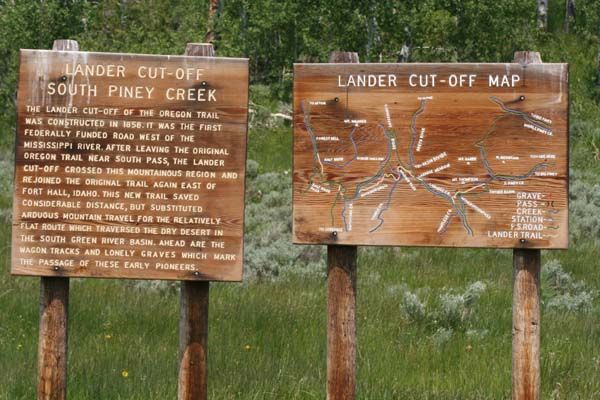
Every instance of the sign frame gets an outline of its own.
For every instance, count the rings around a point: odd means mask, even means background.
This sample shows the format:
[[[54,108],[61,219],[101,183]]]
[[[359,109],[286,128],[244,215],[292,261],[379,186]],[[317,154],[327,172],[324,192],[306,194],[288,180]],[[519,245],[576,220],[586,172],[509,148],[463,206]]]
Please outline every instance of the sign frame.
[[[15,186],[13,206],[13,233],[12,262],[11,273],[15,275],[38,276],[85,277],[144,279],[186,280],[195,281],[241,281],[243,274],[243,241],[245,198],[245,172],[247,140],[248,102],[249,97],[248,88],[249,79],[248,58],[213,57],[195,56],[152,55],[140,54],[89,52],[45,50],[33,50],[23,49],[21,53],[21,67],[19,83],[17,134],[15,150]],[[207,114],[212,110],[219,115],[217,119],[210,121],[210,119],[205,120],[207,127],[211,121],[213,126],[219,124],[224,133],[236,136],[218,138],[215,142],[214,148],[221,148],[221,153],[225,149],[226,156],[222,156],[221,166],[229,161],[235,164],[234,171],[230,170],[225,172],[236,173],[235,188],[228,188],[218,196],[214,195],[210,198],[211,194],[206,191],[193,193],[193,190],[181,189],[184,194],[189,194],[186,200],[181,200],[180,204],[191,207],[199,201],[204,203],[200,205],[201,208],[212,207],[228,215],[226,222],[229,232],[224,229],[225,241],[235,243],[231,258],[219,266],[212,260],[202,259],[192,263],[176,263],[166,260],[165,264],[193,265],[195,267],[178,270],[151,271],[134,268],[123,269],[124,260],[118,270],[110,267],[89,268],[79,264],[74,268],[58,265],[48,265],[42,268],[30,265],[16,265],[20,255],[19,246],[24,247],[19,236],[21,219],[19,214],[22,197],[18,192],[22,185],[19,181],[24,173],[18,169],[24,164],[20,156],[24,153],[22,147],[23,140],[22,135],[24,129],[39,130],[46,130],[40,127],[26,125],[24,111],[27,99],[24,93],[28,90],[30,82],[23,79],[28,74],[22,70],[28,66],[24,61],[31,54],[41,57],[60,60],[79,60],[88,65],[95,61],[95,71],[100,71],[101,60],[113,60],[115,66],[111,71],[112,76],[90,77],[91,69],[86,72],[85,67],[77,72],[77,64],[73,61],[70,71],[55,71],[47,63],[41,62],[36,64],[34,74],[38,72],[39,80],[34,84],[39,85],[43,84],[46,91],[44,95],[49,97],[49,84],[53,84],[54,95],[58,93],[58,86],[64,81],[78,85],[90,84],[90,78],[94,83],[94,78],[98,79],[96,87],[96,94],[108,87],[109,91],[119,83],[124,84],[118,80],[132,81],[132,76],[136,74],[133,85],[142,86],[146,83],[150,89],[146,89],[147,94],[151,89],[155,94],[162,90],[162,102],[152,98],[132,98],[126,96],[143,96],[143,90],[128,93],[115,97],[115,101],[117,112],[121,112],[119,121],[136,120],[147,118],[156,131],[156,115],[133,115],[142,110],[153,110],[162,104],[167,111],[172,110],[178,107]],[[76,93],[71,94],[67,93],[52,104],[59,103],[58,106],[78,106],[82,100],[82,96],[86,96],[85,101],[95,100],[93,95]],[[139,63],[142,67],[145,64],[154,67],[159,74],[161,66],[163,74],[173,74],[171,80],[164,76],[160,82],[158,77],[152,78],[148,76],[143,77],[139,76],[139,69],[135,68]],[[211,133],[205,133],[198,131],[190,131],[177,129],[171,130],[165,129],[155,132],[162,141],[167,134],[177,135],[181,138],[187,132],[191,136],[200,137],[199,132],[207,136]],[[175,97],[179,90],[183,91],[184,100],[174,98],[175,103],[169,108],[164,106],[169,89]],[[195,148],[193,150],[212,147],[207,143],[213,139],[208,138],[194,147],[180,142],[180,147]],[[107,95],[105,93],[97,97],[105,96],[98,101],[98,107],[111,108]],[[145,203],[166,203],[177,202],[171,198],[159,200],[145,199]],[[33,239],[38,241],[42,234],[36,228],[32,228],[27,236],[37,236]],[[180,120],[177,116],[170,117],[166,116],[165,121],[172,124],[178,124]],[[133,133],[133,142],[140,142],[141,132],[135,132],[135,128],[130,128]],[[192,239],[198,235],[192,234],[184,235],[188,250]],[[220,79],[228,73],[231,69],[238,74],[236,78]],[[181,170],[194,170],[193,166],[187,165],[174,167],[171,163],[171,168]],[[158,158],[149,150],[140,152],[139,156]],[[174,75],[180,72],[176,67],[177,63],[181,63],[181,79],[177,82]],[[213,180],[213,186],[226,181],[223,179],[210,177],[209,180]],[[118,154],[118,150],[109,154],[111,164],[115,164],[114,158]],[[85,120],[84,116],[80,115],[79,110],[69,116]],[[152,233],[156,243],[164,236],[159,233]],[[210,252],[211,250],[205,245],[196,253],[205,252]],[[76,262],[83,263],[91,257],[79,257]],[[127,106],[134,112],[130,116],[124,115]],[[121,184],[125,181],[127,174],[123,174],[118,180]],[[132,246],[141,253],[146,246]],[[188,225],[182,217],[181,230]],[[123,245],[121,243],[106,244],[105,249],[115,245]],[[68,247],[84,249],[86,244]],[[241,84],[245,90],[233,87],[234,84]],[[105,144],[100,144],[100,153],[106,149]],[[30,164],[48,164],[43,160]],[[150,169],[138,164],[138,170]],[[168,157],[173,157],[173,146],[170,150]],[[194,99],[184,96],[192,96],[194,92],[198,98]],[[179,260],[183,253],[173,249],[174,254],[179,252]],[[184,157],[189,163],[192,158],[186,155]],[[149,137],[146,143],[152,144],[153,140]],[[235,200],[224,201],[224,196]],[[207,94],[214,89],[212,98]],[[41,175],[44,173],[35,171],[34,175]],[[108,74],[108,68],[104,68],[104,73]],[[205,98],[200,99],[201,90]],[[83,161],[78,163],[82,166],[87,162]],[[205,170],[210,170],[210,166],[206,167],[202,166]],[[105,137],[97,140],[106,142]],[[139,222],[128,222],[132,224],[139,225]],[[168,225],[172,222],[163,222],[163,225]],[[160,247],[151,243],[150,247]],[[124,130],[124,127],[119,126],[118,130]],[[193,75],[195,71],[202,75]],[[166,83],[171,83],[172,87],[168,87]],[[152,259],[156,257],[149,256],[145,258]],[[81,79],[88,79],[84,84]],[[227,202],[234,202],[228,207]],[[195,221],[202,221],[198,216]],[[49,78],[49,73],[55,75]],[[221,187],[227,187],[225,182]],[[75,161],[70,164],[76,164],[79,162]],[[200,231],[199,224],[196,230]],[[211,100],[216,100],[213,105]],[[82,128],[83,133],[87,128]],[[173,195],[169,192],[166,196]],[[197,72],[202,68],[203,72]],[[46,119],[43,115],[40,119]],[[159,262],[151,260],[147,262]],[[149,145],[148,149],[154,148]],[[42,106],[49,104],[45,102]],[[198,214],[202,212],[191,212]],[[46,252],[50,251],[48,246]],[[127,255],[121,258],[126,259]],[[40,96],[39,91],[36,96]],[[133,152],[133,157],[137,156]],[[118,191],[123,191],[119,187]],[[109,198],[106,203],[110,202]],[[157,250],[156,254],[160,254]]]
[[[409,63],[321,64],[299,63],[294,65],[294,94],[293,241],[297,244],[319,244],[444,247],[533,248],[568,249],[568,165],[569,161],[568,112],[568,64],[474,63]],[[378,116],[368,120],[364,132],[376,124],[387,125],[391,120],[384,118],[383,105],[401,113],[391,117],[393,125],[400,122],[401,134],[406,135],[410,124],[410,107],[418,108],[418,97],[433,104],[437,95],[444,104],[437,107],[434,112],[441,121],[444,111],[455,117],[460,114],[452,103],[454,97],[469,96],[470,105],[489,114],[497,113],[501,106],[486,99],[472,99],[478,92],[480,97],[502,93],[510,101],[524,97],[519,106],[525,106],[530,98],[535,105],[527,105],[531,114],[539,114],[534,118],[549,119],[540,114],[549,111],[553,120],[550,124],[554,137],[535,131],[536,126],[530,127],[540,141],[550,138],[556,140],[557,168],[547,173],[555,174],[556,178],[547,177],[546,181],[551,181],[558,198],[540,200],[561,208],[559,238],[550,239],[557,234],[552,231],[541,240],[536,239],[541,233],[505,229],[487,230],[492,235],[513,235],[508,238],[475,240],[456,235],[451,240],[435,237],[428,224],[427,232],[416,226],[399,226],[404,232],[395,231],[396,226],[375,239],[364,232],[353,235],[334,222],[330,224],[321,223],[323,218],[313,217],[314,221],[307,222],[309,215],[329,215],[305,179],[314,167],[305,152],[320,145],[330,149],[327,160],[343,159],[337,166],[349,162],[353,152],[349,150],[348,129],[343,129],[342,118],[361,124],[364,116],[373,117],[375,106],[368,101],[371,95],[375,98]],[[333,186],[316,185],[324,202],[343,202],[337,195],[327,199],[327,191],[334,192],[339,182],[345,183],[344,173],[335,170],[333,163],[319,171]],[[309,143],[302,101],[311,102],[310,109],[331,109],[310,115],[310,125],[314,120],[322,140],[316,146]],[[506,81],[507,87],[489,87],[492,73],[500,75],[505,71],[506,77],[516,76],[516,82]],[[443,145],[440,151],[420,161],[424,163],[430,161],[440,183],[445,177],[435,169],[443,166],[434,159],[437,154],[443,153]],[[432,87],[431,82],[422,86],[418,79],[425,75],[437,74],[438,86]],[[432,117],[425,123],[431,126],[432,138],[443,124]],[[477,216],[477,209],[486,212],[471,201],[467,211]],[[531,189],[526,190],[538,193],[546,177],[536,176],[538,192]],[[516,189],[512,187],[514,197],[513,212],[517,219]],[[543,112],[533,113],[530,108],[542,104]],[[445,118],[453,127],[457,131],[456,118]],[[326,142],[327,137],[337,138],[338,143]],[[451,75],[455,76],[454,87],[448,80]],[[559,106],[549,105],[550,101],[557,99]],[[537,206],[526,212],[541,212]],[[361,223],[369,218],[363,211]],[[414,97],[415,105],[408,104],[410,97]],[[503,211],[505,221],[512,215]],[[360,139],[368,139],[369,133],[364,133]],[[358,168],[347,173],[356,176]],[[398,148],[403,145],[398,137],[396,139]],[[369,215],[376,213],[375,207],[371,207]],[[467,122],[463,128],[473,128]],[[403,213],[414,220],[419,218]],[[426,207],[419,212],[427,214]],[[496,83],[503,85],[501,77]],[[373,82],[368,81],[371,76],[375,77]],[[482,176],[480,171],[472,176]],[[343,218],[331,218],[337,222]],[[335,211],[340,215],[339,205]],[[457,219],[454,211],[451,218]],[[365,109],[356,111],[353,107]],[[404,180],[400,173],[397,178]]]

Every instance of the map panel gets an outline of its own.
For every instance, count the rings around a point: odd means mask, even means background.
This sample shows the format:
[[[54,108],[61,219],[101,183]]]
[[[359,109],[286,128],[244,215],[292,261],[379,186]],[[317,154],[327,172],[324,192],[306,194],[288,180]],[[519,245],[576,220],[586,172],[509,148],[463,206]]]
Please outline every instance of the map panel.
[[[296,64],[294,68],[294,120],[293,225],[294,243],[310,244],[396,245],[513,248],[567,248],[568,241],[568,64]]]

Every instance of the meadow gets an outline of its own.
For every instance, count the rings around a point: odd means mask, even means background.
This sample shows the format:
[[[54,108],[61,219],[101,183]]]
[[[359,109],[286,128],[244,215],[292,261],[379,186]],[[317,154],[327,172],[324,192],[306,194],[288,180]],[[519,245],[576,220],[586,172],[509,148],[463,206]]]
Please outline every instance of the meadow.
[[[361,249],[359,257],[358,290],[358,397],[363,399],[505,399],[510,397],[511,337],[511,251],[489,250]],[[209,399],[322,399],[325,392],[326,285],[322,275],[299,275],[271,281],[236,284],[212,284],[209,337]],[[91,280],[72,280],[70,306],[69,371],[69,399],[167,399],[176,397],[178,297],[177,290],[168,286],[155,289],[137,288],[130,282]],[[545,298],[542,321],[542,399],[600,399],[600,354],[597,347],[600,334],[600,310],[596,302],[593,307],[570,311],[548,308],[549,299]],[[36,378],[38,278],[10,278],[4,261],[0,282],[0,306],[3,311],[0,327],[0,368],[3,372],[0,399],[34,399]],[[600,288],[600,278],[597,272],[600,249],[583,243],[568,252],[546,252],[543,260],[560,260],[564,269],[589,287]],[[453,311],[445,310],[439,295],[461,293],[475,281],[484,287],[474,304],[458,306],[458,313],[469,313],[466,319],[452,319]],[[429,304],[422,318],[405,303],[407,290]],[[5,225],[1,233],[7,238],[8,231]],[[4,244],[2,259],[7,260]]]

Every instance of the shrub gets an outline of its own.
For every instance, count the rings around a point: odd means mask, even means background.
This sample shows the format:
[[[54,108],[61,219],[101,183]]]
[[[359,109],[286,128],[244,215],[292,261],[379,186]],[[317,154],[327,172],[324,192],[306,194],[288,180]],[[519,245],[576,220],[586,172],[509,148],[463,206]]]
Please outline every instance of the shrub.
[[[573,179],[571,179],[570,192],[570,228],[571,236],[574,240],[583,239],[596,239],[600,238],[600,184],[592,182],[584,178],[583,174],[573,174]]]
[[[249,159],[246,191],[247,195],[245,237],[245,277],[252,279],[273,279],[290,274],[314,274],[324,276],[325,256],[323,246],[296,246],[292,244],[291,202],[292,198],[291,177],[288,171],[257,174],[258,164]]]
[[[431,338],[433,342],[437,347],[441,347],[442,346],[446,343],[450,341],[453,336],[454,332],[452,328],[447,328],[441,327],[433,334]]]
[[[596,293],[588,288],[586,284],[582,281],[575,281],[571,274],[565,271],[558,260],[551,260],[544,265],[542,271],[543,299],[543,303],[547,309],[571,312],[590,311],[593,307]]]
[[[406,319],[412,322],[421,324],[437,330],[434,336],[439,336],[439,341],[452,335],[453,330],[466,330],[471,324],[472,319],[477,301],[486,289],[486,285],[478,280],[470,285],[461,293],[457,293],[451,289],[444,290],[438,297],[438,301],[431,304],[422,301],[417,294],[407,290],[403,295],[403,299],[401,305],[401,310]]]
[[[410,291],[406,291],[403,295],[403,299],[401,305],[401,309],[405,317],[409,320],[415,322],[422,322],[427,318],[427,314],[425,308],[425,304],[420,300],[418,295]]]
[[[471,284],[462,294],[446,293],[442,293],[440,296],[439,309],[437,313],[437,321],[439,325],[450,328],[457,328],[462,327],[466,324],[473,313],[475,304],[487,287],[483,282],[478,281]]]

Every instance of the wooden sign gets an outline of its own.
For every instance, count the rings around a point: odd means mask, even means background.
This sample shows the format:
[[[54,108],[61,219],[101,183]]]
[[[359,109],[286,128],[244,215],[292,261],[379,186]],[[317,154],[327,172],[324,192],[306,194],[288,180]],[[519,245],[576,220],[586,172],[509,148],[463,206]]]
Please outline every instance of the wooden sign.
[[[568,66],[564,64],[521,65],[509,64],[296,64],[294,68],[294,131],[293,232],[295,243],[312,244],[397,245],[513,248],[566,248],[568,244]]]
[[[191,280],[238,281],[242,276],[244,200],[248,90],[248,67],[246,59],[22,50],[19,82],[12,254],[12,273],[20,275]]]

